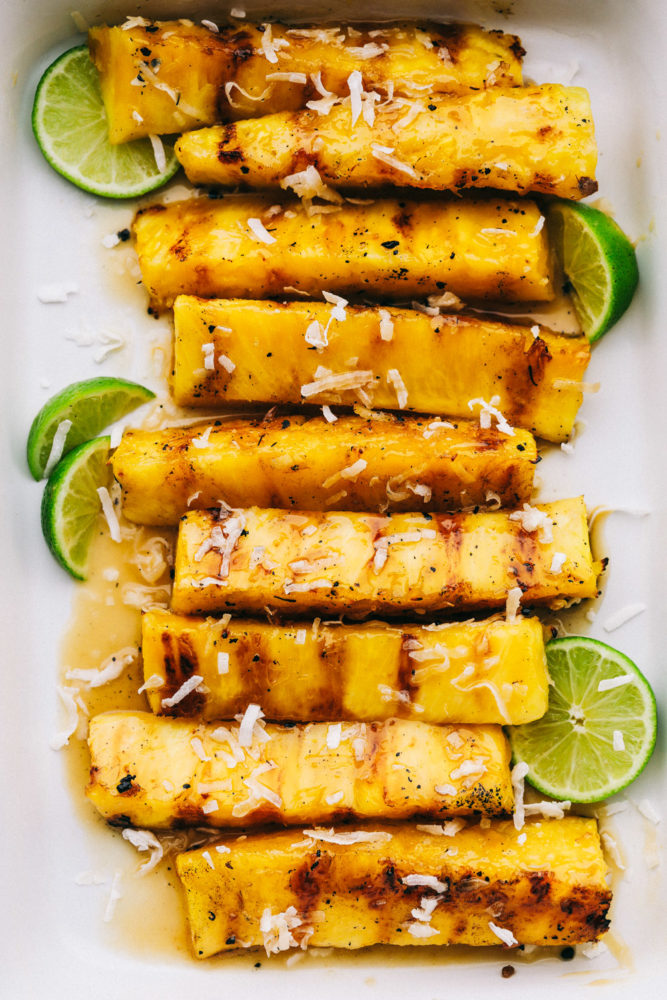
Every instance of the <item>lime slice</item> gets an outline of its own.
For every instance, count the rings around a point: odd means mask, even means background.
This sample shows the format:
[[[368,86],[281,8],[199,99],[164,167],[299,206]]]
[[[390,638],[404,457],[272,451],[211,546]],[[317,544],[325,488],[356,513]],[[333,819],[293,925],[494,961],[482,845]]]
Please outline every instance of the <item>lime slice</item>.
[[[636,666],[628,657],[604,643],[586,637],[570,637],[552,640],[546,645],[548,667],[552,683],[549,689],[549,707],[544,717],[534,722],[508,729],[514,761],[524,761],[530,768],[526,779],[540,791],[557,799],[579,802],[596,802],[618,792],[635,779],[649,761],[656,740],[656,703],[651,687]]]
[[[30,429],[27,445],[27,460],[32,475],[37,481],[44,477],[57,429],[66,421],[71,421],[71,427],[67,431],[61,456],[66,454],[79,444],[96,436],[106,427],[156,396],[152,391],[134,382],[112,377],[100,377],[71,384],[49,399],[34,419]]]
[[[102,504],[96,489],[108,485],[111,475],[108,463],[110,443],[110,437],[99,437],[80,445],[71,451],[56,467],[45,487],[41,509],[42,532],[49,548],[57,560],[71,575],[80,580],[85,579],[88,549]]]
[[[33,131],[42,152],[52,167],[75,185],[96,195],[112,198],[129,198],[147,193],[163,185],[175,174],[179,167],[172,144],[164,143],[166,164],[160,169],[150,140],[142,139],[115,146],[109,142],[107,122],[97,72],[89,56],[87,45],[82,45],[69,50],[59,57],[44,73],[37,88],[32,113]]]
[[[571,285],[575,310],[584,331],[591,342],[598,340],[619,319],[629,306],[637,286],[639,276],[635,250],[627,237],[616,223],[604,213],[587,205],[565,201],[555,201],[549,206],[548,221],[550,240],[567,279]]]

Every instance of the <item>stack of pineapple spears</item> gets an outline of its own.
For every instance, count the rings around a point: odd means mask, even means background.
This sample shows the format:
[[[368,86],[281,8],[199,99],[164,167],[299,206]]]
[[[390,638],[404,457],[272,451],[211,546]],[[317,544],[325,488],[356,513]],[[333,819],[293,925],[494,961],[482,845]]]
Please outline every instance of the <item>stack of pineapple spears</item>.
[[[519,39],[469,26],[298,29],[243,25],[220,29],[132,18],[123,27],[92,29],[90,48],[100,72],[113,142],[210,125],[182,135],[176,150],[194,184],[291,188],[300,198],[263,192],[149,206],[134,219],[136,247],[153,310],[175,309],[173,396],[180,405],[316,404],[323,415],[225,419],[203,428],[127,432],[113,459],[126,517],[140,524],[180,524],[171,611],[149,610],[143,616],[144,675],[152,713],[108,712],[90,722],[91,800],[112,824],[155,829],[204,824],[228,835],[178,858],[196,956],[264,944],[268,953],[310,944],[355,948],[378,943],[559,944],[593,940],[606,929],[610,895],[595,822],[580,817],[523,822],[522,792],[501,726],[536,720],[546,711],[548,683],[540,622],[517,613],[520,604],[555,607],[596,594],[598,566],[592,559],[582,498],[531,507],[536,440],[565,441],[572,431],[589,353],[586,339],[442,310],[462,298],[542,302],[554,296],[543,215],[534,201],[487,194],[477,198],[349,197],[348,187],[413,187],[451,193],[474,187],[577,198],[593,191],[596,153],[587,93],[558,86],[522,87]],[[491,619],[427,623],[424,614],[496,611]],[[398,308],[386,302],[431,295],[429,307]],[[383,305],[348,305],[350,293],[379,300]],[[252,833],[266,823],[299,829]],[[357,624],[323,621],[317,616],[346,616]],[[400,619],[394,624],[366,620],[376,614]]]

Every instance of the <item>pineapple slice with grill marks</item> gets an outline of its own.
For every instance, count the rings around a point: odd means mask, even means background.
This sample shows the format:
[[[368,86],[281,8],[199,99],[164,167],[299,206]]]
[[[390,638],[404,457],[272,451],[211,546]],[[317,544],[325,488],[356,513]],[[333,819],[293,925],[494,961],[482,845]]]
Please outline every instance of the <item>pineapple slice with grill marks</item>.
[[[312,945],[352,949],[380,944],[407,945],[500,945],[494,926],[510,933],[518,944],[552,946],[572,945],[597,940],[607,929],[611,896],[596,821],[575,816],[527,823],[520,834],[511,821],[492,821],[490,827],[468,826],[446,837],[429,833],[427,827],[381,825],[259,834],[240,840],[231,838],[177,856],[176,867],[183,887],[194,955],[199,958],[234,949],[265,946],[267,953]],[[281,925],[288,931],[278,937]]]
[[[532,435],[518,431],[511,437],[466,421],[431,432],[428,419],[387,417],[376,421],[343,415],[335,422],[300,416],[267,420],[234,419],[192,428],[171,428],[159,431],[126,431],[112,458],[114,474],[123,487],[123,513],[132,522],[156,525],[176,524],[187,510],[215,507],[223,500],[231,507],[249,505],[282,507],[290,509],[410,510],[417,502],[426,510],[448,510],[485,504],[489,495],[504,506],[518,505],[530,497],[537,451]]]
[[[369,722],[401,717],[429,723],[502,724],[518,725],[541,718],[548,706],[548,682],[542,628],[537,618],[519,618],[512,624],[499,619],[440,625],[371,623],[359,625],[320,624],[310,627],[262,623],[243,619],[205,619],[180,616],[161,609],[151,609],[142,616],[142,652],[145,683],[154,684],[159,677],[162,685],[146,690],[153,713],[210,720],[235,718],[250,703],[261,703],[267,717],[276,720],[326,721],[353,720]],[[194,675],[203,677],[203,684],[176,704],[164,704]]]
[[[180,293],[212,297],[268,298],[283,295],[286,289],[316,295],[322,292],[372,294],[379,297],[406,298],[438,294],[444,288],[460,297],[514,301],[546,301],[553,298],[548,241],[540,210],[534,202],[500,198],[432,201],[384,199],[362,205],[344,204],[331,213],[312,215],[301,201],[250,195],[218,199],[202,198],[149,206],[138,211],[132,225],[143,280],[155,311],[170,308]]]
[[[324,117],[311,110],[281,113],[188,133],[180,138],[175,149],[189,179],[193,184],[260,187],[298,185],[300,193],[320,194],[323,181],[338,188],[394,186],[457,192],[473,188],[486,188],[521,193],[538,192],[571,199],[586,197],[597,190],[595,175],[597,152],[589,95],[585,89],[549,84],[545,86],[494,88],[454,99],[421,101],[410,111],[400,101],[377,113],[371,125],[362,117],[350,128],[350,107],[337,105]],[[315,168],[318,173],[303,174],[307,167]]]
[[[146,712],[107,712],[91,719],[88,741],[91,755],[91,780],[86,793],[103,817],[114,825],[156,828],[205,824],[216,827],[327,822],[352,817],[405,819],[416,815],[504,815],[513,809],[513,795],[509,769],[509,746],[500,726],[435,726],[407,720],[352,724],[333,728],[325,722],[305,725],[225,725],[159,717]]]
[[[471,315],[426,315],[414,309],[347,306],[344,322],[332,317],[332,306],[325,303],[206,299],[183,295],[174,301],[174,364],[171,388],[176,402],[183,406],[210,407],[249,403],[340,404],[396,409],[399,404],[396,379],[388,376],[397,372],[405,389],[404,410],[465,419],[478,411],[471,400],[496,398],[496,405],[508,421],[550,441],[564,441],[570,436],[583,396],[581,384],[591,355],[586,336],[562,336],[535,325],[528,327]],[[435,424],[423,432],[443,442],[447,439],[446,429]],[[313,350],[313,342],[323,342],[323,330],[327,341],[325,350]],[[315,375],[324,366],[332,377]],[[347,362],[352,356],[357,362],[352,370]],[[223,367],[222,356],[233,363]],[[203,367],[207,354],[212,360]]]
[[[172,607],[177,613],[264,612],[266,608],[296,617],[314,613],[358,618],[374,614],[503,608],[512,590],[524,605],[545,604],[556,609],[573,600],[596,596],[600,566],[591,555],[585,507],[581,497],[539,505],[530,516],[544,519],[544,529],[528,530],[524,527],[525,512],[438,514],[399,513],[386,516],[346,512],[292,512],[255,508],[221,514],[198,511],[187,514],[179,524]]]
[[[386,91],[391,81],[395,95],[407,98],[423,97],[424,92],[463,94],[473,88],[520,85],[522,49],[518,37],[469,25],[403,25],[379,28],[352,37],[352,29],[290,29],[278,24],[262,27],[248,23],[220,27],[218,32],[184,21],[146,22],[111,27],[104,25],[89,29],[90,54],[98,70],[112,143],[120,143],[154,134],[176,133],[221,121],[304,107],[309,99],[321,99],[322,88],[342,96],[349,95],[347,80],[352,71],[360,72],[365,89]],[[277,55],[270,60],[265,53],[275,47]]]

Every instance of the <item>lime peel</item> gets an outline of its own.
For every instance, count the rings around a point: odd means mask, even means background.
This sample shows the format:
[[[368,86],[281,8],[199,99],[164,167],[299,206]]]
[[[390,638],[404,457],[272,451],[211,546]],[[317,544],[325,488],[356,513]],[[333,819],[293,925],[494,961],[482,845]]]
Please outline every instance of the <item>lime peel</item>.
[[[528,765],[527,781],[541,792],[556,799],[582,803],[600,801],[622,790],[640,774],[650,758],[656,739],[656,706],[654,694],[647,680],[627,656],[600,641],[584,637],[572,636],[550,641],[545,648],[551,680],[548,711],[542,719],[508,729],[514,760]]]
[[[86,579],[86,568],[89,545],[97,523],[101,505],[98,489],[109,485],[111,470],[109,465],[110,437],[97,437],[79,445],[60,461],[46,484],[42,500],[41,517],[43,535],[54,557],[77,580]]]
[[[47,477],[60,459],[77,445],[96,436],[108,426],[156,396],[152,391],[134,382],[112,377],[99,377],[71,384],[49,399],[35,417],[30,429],[27,445],[27,460],[32,475],[37,480]]]
[[[173,144],[156,138],[136,140],[115,146],[109,142],[107,120],[101,93],[98,74],[90,58],[86,44],[70,49],[57,58],[44,72],[36,90],[32,114],[32,128],[41,151],[51,166],[73,184],[94,195],[117,199],[137,197],[159,188],[174,176],[180,166],[173,149]]]
[[[557,199],[550,204],[547,217],[550,240],[564,274],[572,288],[572,298],[576,314],[589,340],[594,343],[618,321],[630,305],[639,281],[639,275],[636,254],[631,242],[613,219],[603,212],[588,205]]]

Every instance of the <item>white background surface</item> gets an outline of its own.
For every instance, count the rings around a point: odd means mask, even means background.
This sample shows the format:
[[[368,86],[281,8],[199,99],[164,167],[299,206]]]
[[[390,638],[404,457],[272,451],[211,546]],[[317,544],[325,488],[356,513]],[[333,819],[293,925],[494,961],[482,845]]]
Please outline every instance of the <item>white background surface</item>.
[[[619,964],[610,955],[566,964],[553,960],[524,966],[496,949],[452,961],[446,950],[414,949],[393,962],[385,952],[304,962],[290,970],[264,961],[261,969],[218,962],[201,965],[166,955],[138,957],[117,948],[102,920],[104,896],[73,884],[76,874],[86,868],[134,865],[136,859],[103,828],[79,824],[65,786],[62,759],[48,747],[57,725],[56,685],[59,640],[67,620],[74,587],[47,553],[39,529],[40,487],[29,478],[23,447],[32,417],[49,395],[68,382],[98,374],[126,375],[151,384],[148,342],[158,327],[141,309],[141,292],[128,304],[100,238],[130,223],[133,205],[103,206],[58,177],[41,158],[30,132],[29,111],[40,71],[61,51],[80,40],[68,15],[71,4],[54,0],[3,0],[0,157],[3,165],[2,365],[1,505],[3,684],[0,704],[1,932],[0,997],[109,1000],[154,997],[286,997],[444,998],[463,988],[474,998],[500,994],[584,997],[664,996],[667,968],[664,868],[648,871],[643,856],[645,821],[632,809],[615,822],[631,865],[619,887],[613,913],[615,933],[628,945],[631,961]],[[545,499],[584,492],[588,506],[627,507],[651,511],[645,518],[613,513],[605,530],[606,553],[612,556],[603,601],[588,634],[611,641],[638,662],[665,705],[665,457],[666,302],[665,185],[667,15],[661,0],[628,3],[620,0],[431,3],[386,2],[364,5],[364,13],[457,16],[519,33],[528,51],[525,73],[540,82],[572,82],[590,89],[600,149],[599,185],[621,224],[638,243],[642,286],[630,312],[595,350],[587,378],[602,383],[600,394],[587,397],[581,414],[587,424],[571,456],[554,452],[539,467]],[[109,22],[136,13],[221,16],[217,5],[79,3],[90,23],[102,7]],[[635,802],[647,796],[666,816],[657,833],[662,840],[667,820],[664,737],[660,735],[653,761],[629,794]],[[65,336],[82,331],[123,333],[132,343],[99,366],[92,358],[99,346],[79,347]],[[43,283],[77,281],[80,291],[64,305],[40,305],[35,291]],[[647,603],[648,611],[608,637],[600,624],[620,607],[635,600]],[[331,10],[340,18],[358,15],[360,6],[344,2],[320,5],[304,3],[258,8],[285,11]],[[504,982],[499,967],[510,960],[519,968],[516,977]]]

